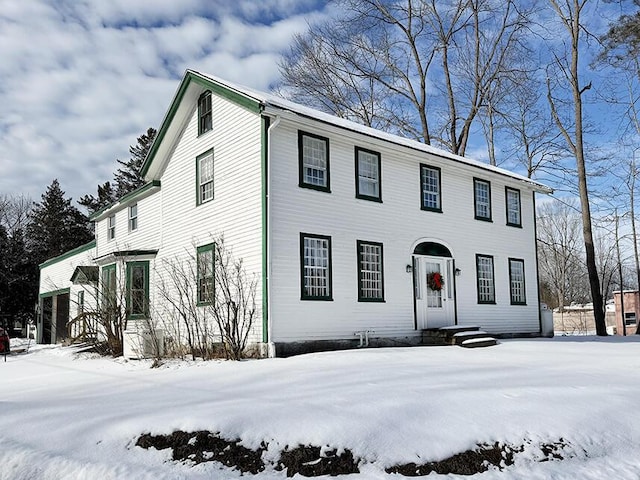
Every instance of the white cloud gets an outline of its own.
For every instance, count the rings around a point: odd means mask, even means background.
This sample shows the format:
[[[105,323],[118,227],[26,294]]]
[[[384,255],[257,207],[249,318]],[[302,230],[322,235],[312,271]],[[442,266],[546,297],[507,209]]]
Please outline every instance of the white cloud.
[[[149,126],[158,127],[181,77],[188,67],[266,91],[279,77],[277,65],[281,52],[287,48],[292,35],[306,28],[306,21],[324,15],[325,2],[288,0],[225,0],[213,2],[206,0],[135,0],[112,0],[108,2],[89,0],[3,0],[0,16],[0,104],[4,107],[0,116],[0,193],[27,194],[37,201],[53,178],[58,178],[67,195],[77,199],[87,193],[95,193],[96,185],[112,178],[116,158],[128,159],[128,147]]]

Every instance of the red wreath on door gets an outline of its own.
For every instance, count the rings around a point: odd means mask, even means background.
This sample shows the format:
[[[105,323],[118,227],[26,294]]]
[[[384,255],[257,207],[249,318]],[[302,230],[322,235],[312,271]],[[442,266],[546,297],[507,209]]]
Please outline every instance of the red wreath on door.
[[[429,288],[435,291],[441,291],[443,287],[444,282],[444,278],[440,272],[433,272],[428,274],[427,279],[427,283]]]

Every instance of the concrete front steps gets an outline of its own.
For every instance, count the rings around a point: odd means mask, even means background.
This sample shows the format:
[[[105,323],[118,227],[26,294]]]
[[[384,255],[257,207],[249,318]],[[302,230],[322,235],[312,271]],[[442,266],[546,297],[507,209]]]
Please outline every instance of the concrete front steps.
[[[457,345],[466,348],[473,348],[493,346],[497,344],[497,339],[490,334],[483,331],[477,326],[451,326],[434,329],[426,329],[422,331],[422,345]]]

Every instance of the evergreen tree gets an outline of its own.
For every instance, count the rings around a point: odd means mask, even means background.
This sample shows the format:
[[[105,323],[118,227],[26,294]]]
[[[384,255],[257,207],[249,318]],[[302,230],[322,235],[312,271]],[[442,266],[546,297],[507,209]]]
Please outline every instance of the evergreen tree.
[[[45,260],[59,255],[92,240],[93,234],[87,217],[71,204],[71,198],[65,199],[65,192],[61,190],[58,180],[55,179],[43,195],[40,203],[35,203],[30,216],[30,222],[28,226],[28,235],[29,249],[36,264],[40,263]]]
[[[37,299],[39,270],[38,266],[27,249],[23,231],[17,229],[7,239],[4,264],[7,280],[7,295],[1,311],[14,320],[20,320],[24,321],[31,317]]]
[[[136,189],[144,184],[144,180],[140,174],[142,166],[157,132],[154,128],[148,128],[146,132],[137,138],[137,143],[130,146],[129,151],[131,156],[129,160],[125,162],[118,159],[117,162],[124,168],[119,168],[114,175],[114,182],[116,186],[116,193],[119,198]]]
[[[157,132],[154,128],[148,128],[146,132],[137,138],[137,144],[129,146],[129,151],[131,156],[129,161],[115,160],[122,166],[115,171],[113,182],[107,182],[97,187],[97,197],[90,194],[84,196],[77,202],[81,205],[87,208],[90,214],[95,212],[115,202],[123,196],[137,189],[145,183],[140,173],[141,168]]]
[[[98,185],[97,190],[98,194],[97,198],[89,194],[82,197],[78,202],[82,206],[86,207],[89,212],[93,213],[117,201],[118,196],[116,194],[110,182],[106,181],[103,185]]]

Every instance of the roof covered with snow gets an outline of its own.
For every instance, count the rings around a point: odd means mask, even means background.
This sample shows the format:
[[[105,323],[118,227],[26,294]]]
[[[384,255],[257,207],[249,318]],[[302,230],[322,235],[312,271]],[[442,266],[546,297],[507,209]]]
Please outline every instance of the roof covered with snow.
[[[191,70],[187,70],[186,75],[192,74],[220,85],[239,94],[247,97],[267,107],[288,111],[351,131],[424,152],[499,174],[508,176],[526,183],[536,190],[545,193],[552,193],[552,188],[511,171],[452,153],[411,139],[379,130],[311,108],[293,102],[273,94],[263,92],[233,83],[212,75]]]

